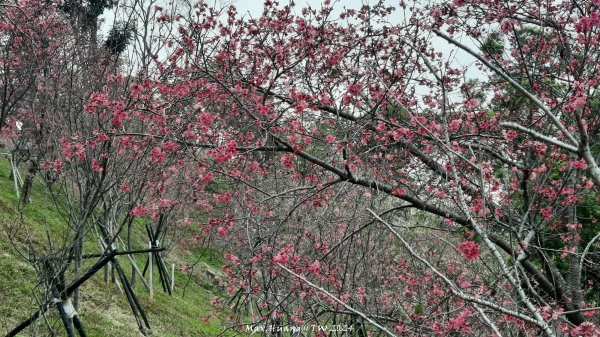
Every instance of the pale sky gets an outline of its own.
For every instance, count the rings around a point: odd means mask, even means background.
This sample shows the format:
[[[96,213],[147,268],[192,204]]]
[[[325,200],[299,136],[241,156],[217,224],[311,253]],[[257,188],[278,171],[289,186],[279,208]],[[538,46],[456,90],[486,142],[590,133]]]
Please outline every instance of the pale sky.
[[[237,7],[240,14],[248,12],[253,16],[258,16],[261,14],[264,0],[233,0],[232,3]],[[377,0],[342,0],[338,1],[332,1],[334,8],[339,10],[344,7],[358,9],[364,4],[374,4],[378,2]],[[307,5],[313,8],[320,8],[323,0],[295,0],[296,8],[300,9],[307,6]],[[385,3],[389,5],[397,5],[399,1],[386,0]],[[279,0],[281,6],[289,2],[286,0]]]

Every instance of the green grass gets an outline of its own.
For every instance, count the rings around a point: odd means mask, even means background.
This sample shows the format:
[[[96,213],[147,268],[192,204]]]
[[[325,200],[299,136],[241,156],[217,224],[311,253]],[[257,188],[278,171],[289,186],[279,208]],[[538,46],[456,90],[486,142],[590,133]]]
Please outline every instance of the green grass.
[[[35,269],[19,252],[28,254],[27,248],[32,247],[40,253],[47,249],[47,234],[55,240],[65,233],[64,221],[53,207],[45,188],[40,182],[35,182],[31,197],[31,203],[20,210],[10,174],[10,166],[7,160],[0,158],[0,336],[6,333],[37,310],[42,299],[35,300],[40,292]],[[223,262],[222,255],[214,250],[197,249],[186,251],[175,249],[166,259],[169,271],[172,262],[176,264],[175,277],[175,292],[173,296],[163,293],[158,274],[154,267],[154,297],[151,301],[149,293],[138,278],[135,287],[135,292],[150,321],[151,327],[149,336],[216,336],[223,332],[223,328],[217,319],[211,318],[207,324],[201,319],[213,313],[214,309],[210,303],[214,296],[223,294],[223,289],[208,282],[202,277],[203,269],[219,270]],[[126,298],[117,284],[104,281],[104,274],[101,270],[81,287],[82,298],[79,316],[89,336],[109,336],[114,337],[141,336]],[[66,335],[55,309],[48,311],[48,322],[59,336]],[[130,279],[132,267],[126,255],[117,259]],[[134,244],[141,249],[145,247],[145,231],[133,235]],[[180,270],[180,266],[192,263],[201,260],[191,273],[183,274]],[[87,253],[100,250],[91,239],[85,247]],[[136,260],[139,268],[143,268],[147,257],[137,255]],[[40,319],[33,327],[38,327],[46,336],[44,320]],[[20,336],[33,336],[33,330],[27,329]],[[96,259],[88,259],[84,269],[94,263]],[[184,295],[182,287],[187,284]]]

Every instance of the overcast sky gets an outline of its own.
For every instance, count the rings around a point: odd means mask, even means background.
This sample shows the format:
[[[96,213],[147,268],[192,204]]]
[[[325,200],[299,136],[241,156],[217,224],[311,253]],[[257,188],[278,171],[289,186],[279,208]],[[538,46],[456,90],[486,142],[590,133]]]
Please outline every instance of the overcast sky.
[[[253,16],[257,16],[261,14],[264,0],[232,0],[233,4],[237,7],[240,14],[248,12]],[[339,1],[332,1],[334,8],[338,10],[344,7],[358,9],[364,4],[374,4],[378,2],[377,0],[343,0]],[[296,8],[300,9],[307,6],[307,5],[313,8],[317,8],[321,7],[322,0],[295,0]],[[399,1],[386,0],[385,3],[389,5],[397,5]],[[281,6],[289,2],[286,0],[279,0]]]

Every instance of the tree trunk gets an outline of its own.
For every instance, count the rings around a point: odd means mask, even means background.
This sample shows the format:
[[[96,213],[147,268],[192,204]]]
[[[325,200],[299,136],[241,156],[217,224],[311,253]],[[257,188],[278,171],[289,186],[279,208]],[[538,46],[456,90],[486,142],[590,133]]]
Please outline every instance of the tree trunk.
[[[36,160],[32,160],[31,163],[30,168],[29,168],[27,177],[26,177],[22,187],[21,199],[21,203],[26,204],[30,203],[30,196],[34,178],[37,174],[39,168],[38,164]]]

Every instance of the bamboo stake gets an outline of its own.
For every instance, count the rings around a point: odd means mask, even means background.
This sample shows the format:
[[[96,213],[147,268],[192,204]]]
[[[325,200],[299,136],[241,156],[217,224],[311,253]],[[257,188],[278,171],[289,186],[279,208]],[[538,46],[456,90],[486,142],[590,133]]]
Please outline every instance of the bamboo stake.
[[[172,265],[171,272],[172,270],[171,277],[171,293],[174,293],[174,289],[175,277],[174,272],[175,274],[175,265],[173,262]]]
[[[132,264],[132,266],[135,271],[139,276],[141,280],[145,287],[149,290],[150,288],[150,286],[146,280],[143,276],[141,272],[138,268],[136,263],[132,256],[130,254],[126,254],[127,258],[128,257]]]
[[[133,265],[132,263],[131,274],[130,283],[133,289],[135,287],[136,281],[136,274],[135,269]]]
[[[65,289],[64,293],[68,296],[74,292],[78,287],[86,281],[98,271],[106,264],[112,260],[114,256],[114,253],[110,253],[99,260],[85,273],[78,279],[73,282]],[[26,328],[30,325],[47,311],[51,306],[56,304],[57,299],[51,299],[41,306],[40,309],[6,335],[8,337],[13,337]]]
[[[167,268],[165,264],[164,260],[160,254],[161,253],[156,252],[155,255],[157,260],[157,264],[158,264],[160,269],[163,276],[163,285],[164,291],[169,293],[169,295],[172,295],[170,280]],[[158,243],[157,241],[157,245],[158,247]]]
[[[14,188],[18,199],[20,199],[20,194],[19,189],[17,185],[18,184],[17,179],[14,161],[13,162],[12,156],[10,160],[11,162],[11,166],[13,178]]]
[[[67,316],[64,308],[62,303],[57,301],[56,306],[57,308],[62,321],[68,336],[71,337],[75,337],[72,326],[70,320]]]
[[[164,248],[153,248],[149,249],[145,249],[126,251],[121,251],[115,252],[115,256],[126,255],[150,252],[150,253],[163,251],[166,249]],[[85,259],[91,258],[95,258],[105,256],[107,255],[103,253],[98,253],[96,254],[86,254],[81,257]]]
[[[108,264],[103,267],[104,273],[104,279],[105,283],[109,284],[110,270],[110,264]]]
[[[153,300],[154,295],[153,290],[153,266],[152,257],[153,253],[151,252],[150,251],[148,256],[149,262],[149,280],[150,290],[149,288],[150,296],[150,300]],[[152,249],[152,243],[150,240],[149,244],[149,248]]]
[[[79,321],[78,315],[75,315],[73,318],[73,323],[80,336],[81,337],[87,337],[87,335],[80,320]]]
[[[116,284],[121,293],[124,293],[124,290],[120,283],[116,278],[114,274],[114,268],[112,269],[113,273],[112,283]]]
[[[15,163],[14,170],[15,172],[18,180],[19,186],[21,186],[22,187],[24,183],[21,175]]]

